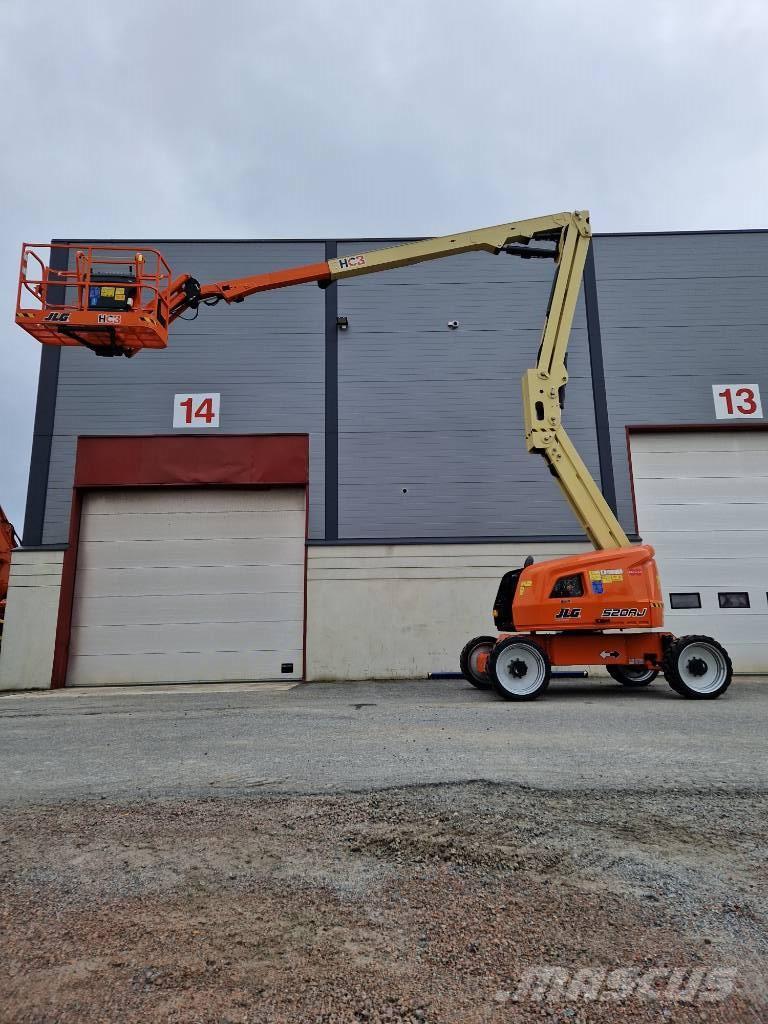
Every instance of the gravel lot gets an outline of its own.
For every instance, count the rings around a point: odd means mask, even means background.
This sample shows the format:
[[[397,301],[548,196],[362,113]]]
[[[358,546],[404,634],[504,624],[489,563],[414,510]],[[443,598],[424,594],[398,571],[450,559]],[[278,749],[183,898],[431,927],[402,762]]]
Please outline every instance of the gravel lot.
[[[393,684],[162,693],[57,694],[0,698],[0,953],[0,1019],[4,1022],[344,1022],[676,1021],[763,1022],[768,1014],[768,873],[766,869],[765,700],[761,684],[737,681],[725,700],[691,705],[663,692],[627,695],[607,686],[574,684],[520,716],[461,685]],[[380,790],[370,781],[383,747],[396,767],[397,786]],[[453,751],[455,781],[431,780],[433,764],[448,766]],[[240,750],[228,779],[220,771],[228,751]],[[283,759],[270,776],[265,759],[283,746]],[[129,752],[138,780],[131,788],[122,762]],[[252,735],[250,759],[238,745],[244,732]],[[306,748],[290,745],[302,725]],[[188,767],[174,775],[174,758]],[[91,754],[90,779],[82,762]]]

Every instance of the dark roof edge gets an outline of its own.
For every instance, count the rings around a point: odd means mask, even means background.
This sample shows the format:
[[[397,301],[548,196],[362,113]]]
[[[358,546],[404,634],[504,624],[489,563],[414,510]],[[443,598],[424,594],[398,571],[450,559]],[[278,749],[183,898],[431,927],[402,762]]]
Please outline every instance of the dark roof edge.
[[[147,244],[309,244],[324,245],[329,239],[321,237],[309,238],[300,237],[290,238],[109,238],[58,237],[52,239],[52,244],[85,244],[122,245],[137,241]],[[715,235],[768,234],[768,227],[761,228],[707,229],[687,230],[594,232],[594,238]],[[367,242],[404,243],[434,236],[427,235],[409,236],[382,236],[368,235],[353,237],[339,237],[331,240],[341,243],[357,244]]]

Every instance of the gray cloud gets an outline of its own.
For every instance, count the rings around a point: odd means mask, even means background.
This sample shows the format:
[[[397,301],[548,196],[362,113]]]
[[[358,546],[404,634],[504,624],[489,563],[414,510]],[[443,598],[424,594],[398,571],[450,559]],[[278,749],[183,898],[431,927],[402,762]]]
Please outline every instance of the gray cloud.
[[[590,206],[596,230],[660,230],[766,226],[768,151],[766,138],[768,7],[762,0],[554,0],[537,4],[508,0],[293,1],[286,4],[133,1],[129,8],[85,2],[5,3],[0,8],[0,130],[0,352],[2,356],[3,443],[0,447],[0,501],[21,528],[40,348],[11,323],[20,242],[58,237],[282,237],[440,233],[568,207]]]

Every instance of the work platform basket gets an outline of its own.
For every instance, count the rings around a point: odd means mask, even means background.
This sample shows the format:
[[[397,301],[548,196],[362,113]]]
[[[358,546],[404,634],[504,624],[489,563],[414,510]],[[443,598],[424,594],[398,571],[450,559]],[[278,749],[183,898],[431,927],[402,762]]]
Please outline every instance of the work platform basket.
[[[165,348],[167,344],[172,285],[170,268],[156,249],[60,243],[23,245],[17,295],[16,322],[43,344],[63,346],[83,345],[101,355],[131,355],[143,348]]]

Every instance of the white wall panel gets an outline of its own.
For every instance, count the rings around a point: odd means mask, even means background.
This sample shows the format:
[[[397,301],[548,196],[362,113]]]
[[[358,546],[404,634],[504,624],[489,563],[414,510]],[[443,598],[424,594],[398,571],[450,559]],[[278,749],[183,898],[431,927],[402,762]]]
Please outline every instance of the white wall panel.
[[[241,537],[221,537],[215,541],[201,541],[198,537],[151,541],[116,538],[113,542],[83,541],[79,546],[78,568],[85,570],[105,568],[164,568],[173,569],[183,566],[222,566],[227,569],[234,564],[261,566],[297,564],[303,560],[303,550],[296,542],[299,534],[289,538]]]
[[[151,660],[152,678],[147,678],[148,657],[142,654],[123,655],[119,657],[100,655],[80,659],[83,678],[77,685],[131,685],[139,683],[200,682],[248,682],[275,678],[275,658],[273,652],[247,652],[247,656],[227,651],[211,653],[190,653],[178,652],[153,654]],[[301,668],[302,648],[280,652],[286,661],[292,661]],[[287,680],[296,678],[295,674],[278,677]]]
[[[17,549],[12,552],[10,574],[3,637],[0,649],[0,690],[50,688],[63,560],[63,551]]]
[[[75,580],[75,598],[136,597],[191,595],[195,597],[203,594],[209,599],[236,594],[264,594],[293,593],[303,587],[304,567],[303,562],[272,567],[258,566],[260,572],[254,572],[255,565],[229,565],[224,576],[220,566],[188,565],[175,567],[172,572],[158,573],[152,565],[130,569],[115,567],[89,573],[86,578],[82,573]]]
[[[362,679],[423,677],[432,672],[458,672],[459,651],[469,639],[480,634],[494,634],[492,607],[502,574],[521,565],[529,553],[538,561],[590,550],[589,544],[578,544],[376,545],[309,548],[307,588],[307,679]]]
[[[282,592],[210,594],[206,593],[131,596],[117,595],[107,597],[91,596],[78,598],[78,609],[81,619],[91,625],[130,627],[140,625],[161,625],[174,618],[181,623],[190,624],[237,623],[248,622],[267,623],[301,619],[303,614],[303,599],[301,582],[298,578],[293,590]]]

